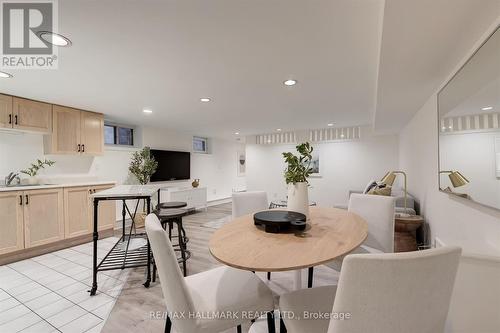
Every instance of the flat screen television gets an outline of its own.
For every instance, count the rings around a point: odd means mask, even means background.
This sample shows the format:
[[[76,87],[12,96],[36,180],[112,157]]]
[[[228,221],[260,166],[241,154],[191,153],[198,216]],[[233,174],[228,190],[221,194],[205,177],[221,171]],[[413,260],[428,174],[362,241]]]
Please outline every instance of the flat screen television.
[[[158,167],[155,173],[151,177],[152,182],[158,181],[162,181],[181,180],[190,179],[190,152],[159,150],[151,149],[150,152],[151,156],[153,156],[158,163]]]

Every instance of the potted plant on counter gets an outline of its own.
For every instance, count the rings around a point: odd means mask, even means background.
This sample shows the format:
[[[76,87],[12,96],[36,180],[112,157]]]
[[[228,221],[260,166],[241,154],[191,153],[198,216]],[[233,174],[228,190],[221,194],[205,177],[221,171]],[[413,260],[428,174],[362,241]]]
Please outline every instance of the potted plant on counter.
[[[51,166],[55,164],[55,161],[47,160],[48,159],[43,160],[37,159],[36,163],[32,163],[30,167],[24,170],[21,170],[20,172],[29,176],[28,180],[28,184],[31,185],[35,185],[39,182],[38,181],[36,177],[40,169],[44,169],[47,166]]]
[[[287,164],[284,174],[286,183],[288,186],[288,202],[287,204],[288,210],[299,212],[305,214],[308,219],[309,217],[308,178],[312,172],[311,164],[313,148],[308,141],[296,146],[296,149],[299,154],[299,157],[290,152],[284,152],[282,154]]]
[[[129,172],[136,177],[136,178],[141,185],[145,185],[149,183],[151,177],[156,171],[158,166],[158,162],[151,156],[150,151],[150,147],[145,147],[141,150],[137,151],[133,153],[131,161],[129,165]],[[146,214],[145,213],[145,205],[143,205],[143,213],[136,216],[135,222],[136,226],[143,226]]]

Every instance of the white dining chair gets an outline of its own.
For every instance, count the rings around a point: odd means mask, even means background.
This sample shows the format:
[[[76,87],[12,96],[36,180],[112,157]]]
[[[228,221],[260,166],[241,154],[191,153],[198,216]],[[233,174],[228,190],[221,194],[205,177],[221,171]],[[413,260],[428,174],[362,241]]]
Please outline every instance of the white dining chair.
[[[360,194],[351,194],[348,207],[348,211],[356,214],[363,218],[368,223],[368,236],[362,245],[350,252],[350,254],[360,253],[389,253],[394,252],[394,222],[395,198],[388,196]],[[341,256],[326,265],[340,272],[343,260],[345,256]]]
[[[232,214],[233,218],[236,218],[245,215],[268,209],[269,205],[267,197],[267,193],[264,191],[250,191],[246,192],[238,192],[232,194]]]
[[[337,286],[328,286],[295,291],[281,296],[279,307],[283,315],[284,331],[291,333],[403,333],[434,333],[443,332],[461,252],[460,247],[443,247],[441,248],[414,252],[382,254],[355,254],[346,256]],[[308,319],[303,315],[307,313],[312,315],[329,314],[331,318],[316,318],[312,316]],[[291,313],[297,316],[292,318]]]
[[[237,331],[241,333],[241,324],[252,320],[254,315],[261,313],[267,313],[268,332],[275,333],[274,318],[274,302],[271,290],[256,275],[252,273],[223,266],[190,276],[184,278],[179,267],[176,255],[167,233],[162,227],[156,215],[151,214],[146,217],[145,228],[153,252],[166,305],[167,313],[165,332],[170,332],[172,326],[180,333],[207,333],[223,331],[237,326]],[[221,316],[230,313],[230,317]]]
[[[248,191],[246,192],[238,192],[232,194],[232,214],[233,218],[236,218],[245,215],[265,210],[269,208],[269,205],[267,197],[267,193],[264,191]],[[270,280],[271,278],[271,272],[267,272],[267,279]]]

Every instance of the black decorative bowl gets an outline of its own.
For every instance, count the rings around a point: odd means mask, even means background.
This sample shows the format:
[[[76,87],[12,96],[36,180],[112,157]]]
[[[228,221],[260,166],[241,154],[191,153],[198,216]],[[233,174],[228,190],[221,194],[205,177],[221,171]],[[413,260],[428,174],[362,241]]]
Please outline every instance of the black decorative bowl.
[[[281,210],[269,210],[267,211],[262,211],[254,214],[254,224],[258,226],[264,226],[265,232],[272,233],[277,233],[289,231],[291,229],[303,231],[306,227],[306,217],[304,214],[297,212]]]

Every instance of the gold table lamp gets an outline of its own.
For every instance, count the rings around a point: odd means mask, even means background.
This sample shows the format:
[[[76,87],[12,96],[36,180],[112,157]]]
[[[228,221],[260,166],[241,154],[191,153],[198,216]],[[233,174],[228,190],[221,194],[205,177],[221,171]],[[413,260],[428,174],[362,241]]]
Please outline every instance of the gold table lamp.
[[[449,174],[448,176],[452,184],[455,188],[463,186],[469,183],[469,180],[458,171],[453,171],[449,170],[451,171],[440,171],[439,173],[441,174],[446,173],[444,174]]]
[[[407,176],[405,172],[401,171],[390,171],[386,173],[386,174],[382,179],[381,181],[385,184],[389,186],[392,186],[396,178],[396,174],[402,174],[404,177],[404,207],[405,215],[409,216],[407,206]]]

